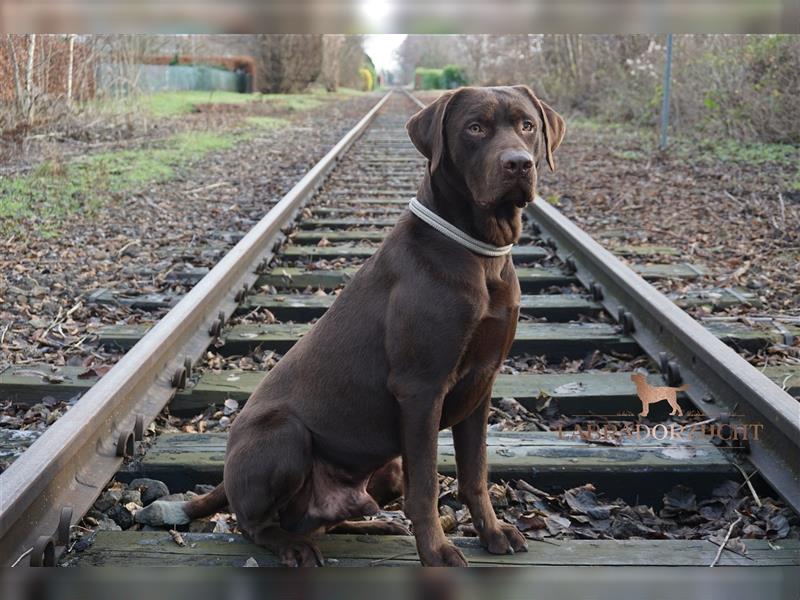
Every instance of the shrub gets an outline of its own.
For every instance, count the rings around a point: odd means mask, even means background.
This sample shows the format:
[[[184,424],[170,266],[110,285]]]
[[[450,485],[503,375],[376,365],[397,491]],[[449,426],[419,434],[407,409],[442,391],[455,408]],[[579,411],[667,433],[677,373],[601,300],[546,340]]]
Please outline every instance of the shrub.
[[[370,70],[365,67],[359,68],[359,74],[361,78],[362,86],[363,91],[371,91],[374,87],[374,81],[373,76]]]
[[[468,85],[468,80],[462,67],[455,65],[447,65],[442,69],[441,78],[442,87],[448,89],[452,89],[463,86]]]
[[[443,69],[423,68],[420,67],[415,70],[415,89],[430,90],[444,88],[443,79]]]

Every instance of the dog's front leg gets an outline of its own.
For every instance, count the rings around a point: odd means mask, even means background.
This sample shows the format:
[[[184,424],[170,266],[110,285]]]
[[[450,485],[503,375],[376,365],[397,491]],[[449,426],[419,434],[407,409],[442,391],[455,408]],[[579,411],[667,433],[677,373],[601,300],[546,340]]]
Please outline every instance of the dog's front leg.
[[[468,332],[475,322],[475,307],[473,302],[442,286],[438,279],[428,279],[422,270],[410,285],[398,285],[392,293],[387,311],[386,348],[389,361],[388,388],[396,400],[399,414],[400,446],[403,461],[404,511],[413,524],[418,553],[423,564],[433,566],[466,566],[467,562],[461,552],[445,537],[438,514],[438,485],[437,462],[438,437],[445,397],[452,385],[452,374],[465,347]],[[419,290],[427,290],[427,296]]]
[[[460,550],[447,540],[443,531],[437,509],[439,487],[437,469],[438,429],[443,397],[432,399],[428,394],[398,397],[401,411],[401,435],[405,493],[404,512],[412,522],[419,556],[422,563],[427,566],[466,566],[467,562]]]
[[[490,552],[496,554],[504,554],[527,550],[527,544],[521,533],[513,525],[499,522],[490,501],[487,486],[486,432],[490,403],[490,393],[487,392],[485,401],[466,419],[452,427],[457,466],[458,489],[459,497],[469,508],[472,520],[482,545]]]

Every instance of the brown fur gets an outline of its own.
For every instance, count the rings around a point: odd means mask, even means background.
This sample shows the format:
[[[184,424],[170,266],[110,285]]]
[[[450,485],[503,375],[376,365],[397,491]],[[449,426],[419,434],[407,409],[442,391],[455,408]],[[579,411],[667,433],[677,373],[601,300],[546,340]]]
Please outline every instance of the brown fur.
[[[647,383],[645,374],[638,373],[633,373],[630,378],[635,383],[638,397],[642,403],[642,412],[638,415],[646,417],[649,413],[649,405],[663,400],[667,401],[672,409],[671,415],[682,415],[683,413],[681,408],[677,401],[677,392],[688,390],[688,385],[683,385],[678,387],[652,386]]]
[[[437,511],[437,433],[451,426],[456,454],[460,497],[469,508],[482,545],[495,554],[525,550],[525,538],[512,526],[497,520],[487,492],[486,429],[493,380],[514,339],[519,308],[520,288],[510,256],[491,258],[475,255],[406,211],[372,258],[368,259],[327,312],[283,358],[256,389],[230,430],[223,483],[210,500],[198,499],[189,504],[193,515],[210,510],[227,499],[242,529],[253,541],[275,549],[286,565],[322,564],[313,536],[352,518],[375,513],[384,499],[405,491],[405,513],[413,523],[419,555],[425,565],[466,565],[463,555],[444,536]],[[535,196],[536,166],[542,159],[552,163],[552,153],[563,138],[564,120],[524,87],[469,88],[447,93],[411,118],[407,127],[412,142],[430,160],[417,199],[471,236],[501,246],[516,242],[521,230],[521,208]]]

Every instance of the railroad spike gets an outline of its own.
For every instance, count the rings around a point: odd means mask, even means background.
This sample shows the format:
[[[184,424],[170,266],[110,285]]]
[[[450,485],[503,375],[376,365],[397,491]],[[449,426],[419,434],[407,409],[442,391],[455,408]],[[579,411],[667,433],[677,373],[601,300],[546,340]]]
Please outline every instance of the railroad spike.
[[[134,428],[133,432],[135,441],[142,441],[144,434],[144,416],[140,414],[136,416]]]
[[[620,307],[618,313],[618,321],[625,335],[628,335],[635,331],[633,316],[632,314],[624,309],[624,307]]]
[[[670,360],[667,364],[666,374],[667,385],[671,387],[676,387],[682,384],[682,376],[680,372],[680,367],[678,363],[674,360]]]
[[[741,454],[747,455],[751,453],[751,445],[749,437],[744,437],[738,440],[738,445],[733,448]]]
[[[220,319],[216,319],[212,324],[209,329],[209,335],[214,338],[218,338],[220,335],[222,329],[223,323]]]
[[[192,357],[186,356],[184,359],[184,370],[185,368],[187,378],[191,376],[193,369],[193,362],[191,358]]]
[[[123,432],[119,435],[116,448],[116,456],[124,458],[131,458],[134,453],[135,445],[134,447],[135,438],[133,430],[128,432]]]
[[[40,536],[34,544],[30,556],[30,567],[51,567],[55,566],[55,545],[52,536]]]
[[[177,389],[181,389],[185,388],[187,379],[187,375],[185,367],[179,367],[173,374],[171,381],[171,385]]]
[[[662,375],[666,376],[669,361],[669,357],[668,353],[664,352],[659,352],[658,355],[659,363],[659,367]]]
[[[71,523],[73,512],[73,506],[64,506],[61,510],[59,518],[59,522],[56,530],[54,542],[56,546],[65,546],[69,543]]]

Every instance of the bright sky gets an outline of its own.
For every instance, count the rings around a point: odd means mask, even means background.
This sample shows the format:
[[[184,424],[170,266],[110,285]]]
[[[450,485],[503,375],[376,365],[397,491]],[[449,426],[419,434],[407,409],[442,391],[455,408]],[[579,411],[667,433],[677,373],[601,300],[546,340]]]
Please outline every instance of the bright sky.
[[[365,36],[364,47],[366,52],[374,62],[377,71],[385,70],[390,71],[395,70],[398,64],[394,55],[395,50],[399,47],[407,36],[406,34],[377,34]]]

